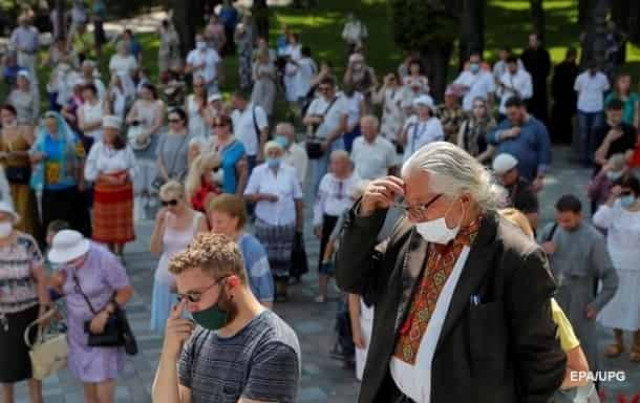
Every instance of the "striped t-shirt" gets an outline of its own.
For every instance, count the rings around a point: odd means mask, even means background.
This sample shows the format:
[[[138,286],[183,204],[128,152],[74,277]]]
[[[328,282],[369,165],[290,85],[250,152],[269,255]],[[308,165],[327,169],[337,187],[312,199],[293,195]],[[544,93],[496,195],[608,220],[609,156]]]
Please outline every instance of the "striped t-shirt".
[[[253,400],[286,403],[296,401],[300,377],[300,350],[297,335],[278,315],[266,309],[253,319],[241,330],[233,336],[226,338],[218,336],[216,331],[207,330],[199,326],[184,347],[179,363],[179,383],[190,389],[193,403],[214,402],[237,402],[241,397]]]
[[[38,300],[36,288],[32,271],[43,264],[43,258],[36,242],[30,235],[23,233],[18,233],[16,243],[9,245],[0,247],[0,314],[21,312],[38,304]]]

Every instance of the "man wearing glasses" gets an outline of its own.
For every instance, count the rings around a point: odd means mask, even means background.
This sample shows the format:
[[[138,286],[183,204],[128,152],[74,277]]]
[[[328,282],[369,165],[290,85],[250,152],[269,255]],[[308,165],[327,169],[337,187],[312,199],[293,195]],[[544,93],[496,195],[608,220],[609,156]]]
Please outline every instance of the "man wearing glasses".
[[[175,276],[180,301],[167,322],[164,345],[153,388],[153,401],[158,403],[219,402],[259,403],[276,401],[286,403],[296,401],[300,376],[300,350],[297,337],[292,329],[273,312],[264,308],[251,292],[241,254],[235,243],[224,235],[200,234],[185,251],[174,256],[170,263],[170,270]],[[182,317],[185,310],[191,314],[193,321]]]
[[[566,358],[556,338],[556,328],[552,320],[550,300],[556,288],[543,251],[518,229],[505,222],[495,211],[501,197],[491,181],[490,174],[469,154],[450,143],[436,142],[422,147],[403,165],[402,178],[388,177],[372,181],[346,220],[337,263],[337,282],[346,291],[362,295],[365,304],[375,307],[375,316],[359,403],[386,402],[447,403],[452,402],[546,402],[560,386],[565,375]],[[376,239],[389,209],[395,206],[407,211],[381,250]]]

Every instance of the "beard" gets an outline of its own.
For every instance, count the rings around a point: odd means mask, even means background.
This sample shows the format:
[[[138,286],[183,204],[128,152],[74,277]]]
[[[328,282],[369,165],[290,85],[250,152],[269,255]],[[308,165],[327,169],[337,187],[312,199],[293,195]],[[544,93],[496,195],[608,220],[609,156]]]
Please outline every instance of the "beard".
[[[227,316],[227,322],[231,322],[236,318],[238,314],[238,310],[237,306],[235,302],[231,296],[227,295],[226,289],[223,288],[221,291],[221,294],[219,298],[218,307],[221,311],[225,312]]]

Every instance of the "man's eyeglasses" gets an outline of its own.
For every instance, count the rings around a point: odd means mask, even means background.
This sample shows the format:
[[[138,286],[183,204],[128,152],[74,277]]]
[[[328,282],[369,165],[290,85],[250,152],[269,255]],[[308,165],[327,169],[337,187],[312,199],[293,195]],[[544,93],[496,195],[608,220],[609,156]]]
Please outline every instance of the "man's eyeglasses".
[[[182,121],[179,119],[169,119],[168,122],[171,123],[179,123]]]
[[[220,282],[228,277],[227,275],[216,280],[206,288],[200,291],[191,291],[186,294],[177,294],[177,298],[178,302],[183,302],[181,301],[185,299],[191,303],[197,303],[201,301],[202,296],[216,285],[220,283]]]
[[[163,207],[172,206],[176,206],[178,204],[178,200],[177,200],[173,199],[175,200],[163,201],[161,203]]]
[[[330,92],[331,90],[331,88],[329,87],[319,87],[319,91],[323,93]]]
[[[429,207],[439,199],[443,194],[439,194],[434,196],[430,201],[424,204],[416,206],[410,206],[406,204],[400,203],[395,203],[394,206],[405,211],[406,213],[415,217],[420,217],[424,215]]]

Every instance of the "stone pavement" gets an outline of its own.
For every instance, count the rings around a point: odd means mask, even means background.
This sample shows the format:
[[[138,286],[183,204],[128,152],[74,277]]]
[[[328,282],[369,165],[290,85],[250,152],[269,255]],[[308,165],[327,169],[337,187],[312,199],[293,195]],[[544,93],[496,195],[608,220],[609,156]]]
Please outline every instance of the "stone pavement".
[[[287,303],[277,305],[275,309],[295,330],[299,337],[302,350],[302,378],[299,402],[324,402],[351,403],[356,401],[359,387],[352,370],[343,369],[341,362],[331,359],[329,353],[335,341],[334,329],[334,319],[336,308],[335,298],[323,305],[314,303],[317,277],[314,271],[319,243],[311,233],[311,228],[307,224],[306,237],[311,273],[305,276],[302,284],[291,288],[291,300]],[[153,274],[157,259],[149,254],[147,246],[153,223],[145,220],[137,225],[138,240],[127,247],[126,260],[127,269],[136,291],[134,298],[126,307],[140,347],[140,354],[132,358],[128,356],[124,370],[118,381],[116,399],[118,403],[143,403],[151,401],[150,390],[161,347],[161,337],[152,333],[148,329]],[[589,175],[589,170],[577,168],[567,163],[567,149],[555,148],[554,153],[554,169],[548,177],[542,197],[542,222],[553,218],[553,202],[564,193],[583,195]],[[82,403],[82,387],[66,370],[44,381],[45,403]],[[640,391],[640,370],[638,365],[632,366],[625,355],[615,360],[603,359],[604,370],[626,370],[626,380],[622,382],[608,382],[603,385],[610,396],[620,392],[630,395]],[[25,383],[17,386],[18,403],[28,402]],[[611,338],[610,332],[601,329],[601,352]],[[309,217],[306,222],[310,222],[311,209],[307,207],[306,212]]]

